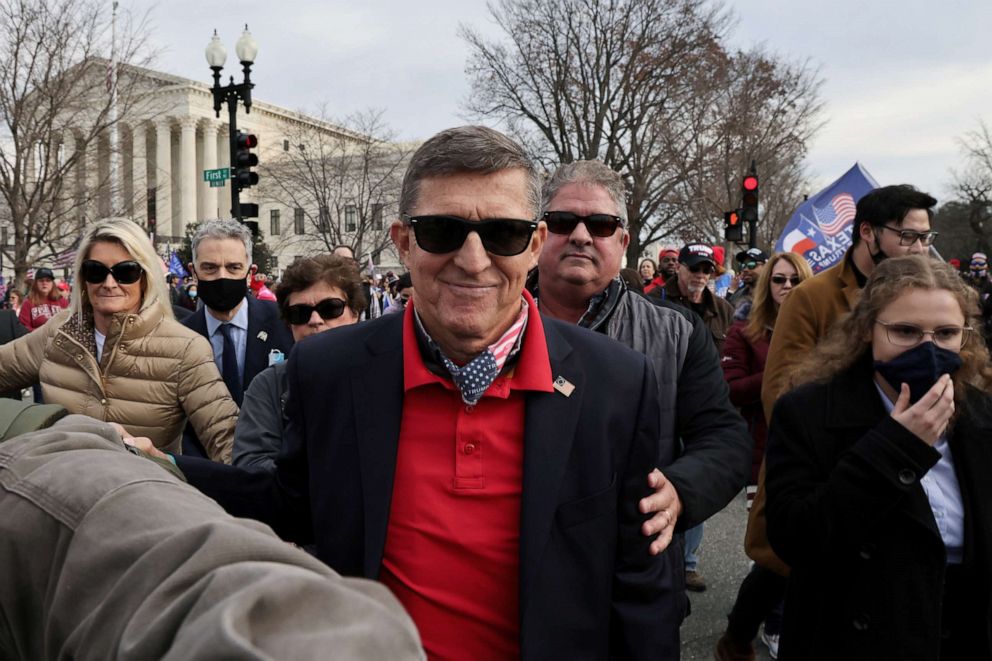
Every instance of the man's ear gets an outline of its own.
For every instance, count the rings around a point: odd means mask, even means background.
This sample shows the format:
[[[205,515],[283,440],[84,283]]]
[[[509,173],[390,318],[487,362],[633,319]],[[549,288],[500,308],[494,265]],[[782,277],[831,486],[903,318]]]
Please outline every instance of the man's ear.
[[[869,239],[874,239],[875,234],[874,229],[872,224],[868,222],[862,221],[859,227],[859,236],[865,243],[869,243]]]
[[[410,226],[404,223],[400,220],[395,220],[390,227],[390,236],[397,250],[401,262],[409,269],[407,260],[410,250]]]
[[[192,275],[196,276],[195,270],[193,262],[189,262],[187,266],[188,272]]]

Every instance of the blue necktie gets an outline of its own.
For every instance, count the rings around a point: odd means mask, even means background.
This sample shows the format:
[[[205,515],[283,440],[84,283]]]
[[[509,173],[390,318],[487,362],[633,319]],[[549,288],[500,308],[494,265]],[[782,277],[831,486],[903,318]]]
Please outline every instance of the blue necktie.
[[[243,400],[243,393],[242,380],[237,359],[237,347],[232,335],[232,325],[224,322],[219,328],[224,338],[224,343],[222,359],[222,376],[234,401],[240,407]]]
[[[460,391],[464,402],[470,405],[476,404],[495,379],[498,373],[497,365],[494,355],[488,349],[460,368],[442,354],[442,358],[446,367],[452,375],[453,381]]]

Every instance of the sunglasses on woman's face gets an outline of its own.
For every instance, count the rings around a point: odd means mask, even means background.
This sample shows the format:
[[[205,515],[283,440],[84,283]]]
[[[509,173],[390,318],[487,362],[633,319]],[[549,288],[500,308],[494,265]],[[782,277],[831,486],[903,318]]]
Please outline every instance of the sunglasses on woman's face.
[[[96,260],[85,260],[81,266],[81,277],[90,284],[101,284],[105,281],[108,274],[112,275],[117,283],[126,285],[135,283],[140,279],[144,271],[140,264],[136,261],[132,260],[123,261],[109,267]]]
[[[340,317],[343,313],[347,305],[345,301],[339,298],[327,298],[312,306],[304,304],[291,305],[287,307],[286,318],[287,322],[293,325],[303,325],[309,323],[313,312],[316,311],[321,318],[326,321]]]
[[[794,286],[798,285],[801,281],[800,277],[798,276],[773,275],[771,278],[771,283],[778,285],[784,285],[788,281]]]
[[[510,219],[492,219],[472,221],[454,216],[432,215],[414,217],[404,214],[404,219],[413,229],[417,244],[424,251],[435,254],[446,254],[460,249],[470,232],[474,232],[478,234],[486,251],[496,256],[516,256],[526,249],[537,226],[537,221]]]

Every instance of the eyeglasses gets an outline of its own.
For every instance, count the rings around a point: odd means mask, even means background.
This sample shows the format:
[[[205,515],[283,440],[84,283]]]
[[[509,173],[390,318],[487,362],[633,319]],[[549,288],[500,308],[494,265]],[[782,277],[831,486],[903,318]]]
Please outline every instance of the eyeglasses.
[[[312,306],[304,304],[289,305],[286,309],[286,320],[289,324],[296,325],[308,324],[315,310],[321,318],[326,321],[340,317],[343,313],[347,305],[345,301],[339,298],[327,298]]]
[[[544,213],[543,217],[547,224],[549,232],[561,235],[570,235],[575,229],[579,223],[583,223],[590,235],[602,238],[612,236],[623,223],[621,217],[605,214],[593,214],[585,216],[563,211],[549,211]]]
[[[928,331],[912,324],[897,322],[887,322],[876,319],[876,323],[884,326],[888,340],[895,346],[912,347],[921,343],[926,335],[930,335],[934,343],[942,348],[955,350],[959,348],[973,329],[972,327],[952,326],[944,326]]]
[[[884,225],[880,225],[879,227],[899,234],[899,242],[901,246],[911,246],[919,240],[923,246],[931,246],[939,233],[935,231],[920,232],[911,230],[902,230]]]
[[[526,249],[537,226],[537,221],[512,219],[494,219],[471,221],[453,216],[433,215],[413,217],[403,213],[403,218],[412,226],[418,246],[427,252],[435,254],[444,254],[460,249],[469,233],[474,232],[478,234],[486,251],[498,256],[511,256],[518,255]]]
[[[752,270],[758,267],[759,265],[764,264],[764,262],[752,261],[748,261],[740,263],[741,267],[744,269]]]
[[[798,276],[787,276],[779,274],[771,276],[771,283],[778,285],[784,285],[788,281],[794,286],[798,285],[801,281],[801,278]]]
[[[690,267],[686,266],[691,273],[703,273],[708,275],[713,274],[715,270],[714,266],[708,263],[702,263]]]
[[[136,261],[132,260],[122,261],[109,268],[97,260],[85,260],[81,266],[81,277],[90,284],[101,284],[105,281],[108,274],[113,275],[115,281],[119,284],[132,284],[138,281],[144,272],[143,267]]]

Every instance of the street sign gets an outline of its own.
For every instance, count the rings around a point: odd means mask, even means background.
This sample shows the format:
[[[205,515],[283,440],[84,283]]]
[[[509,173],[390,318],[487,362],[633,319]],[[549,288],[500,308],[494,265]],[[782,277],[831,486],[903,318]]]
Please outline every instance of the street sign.
[[[210,180],[209,184],[211,188],[221,187],[225,187],[225,182],[222,180]]]
[[[206,182],[210,182],[212,187],[223,186],[223,182],[230,177],[230,168],[220,168],[218,169],[209,169],[203,171],[203,180]]]

